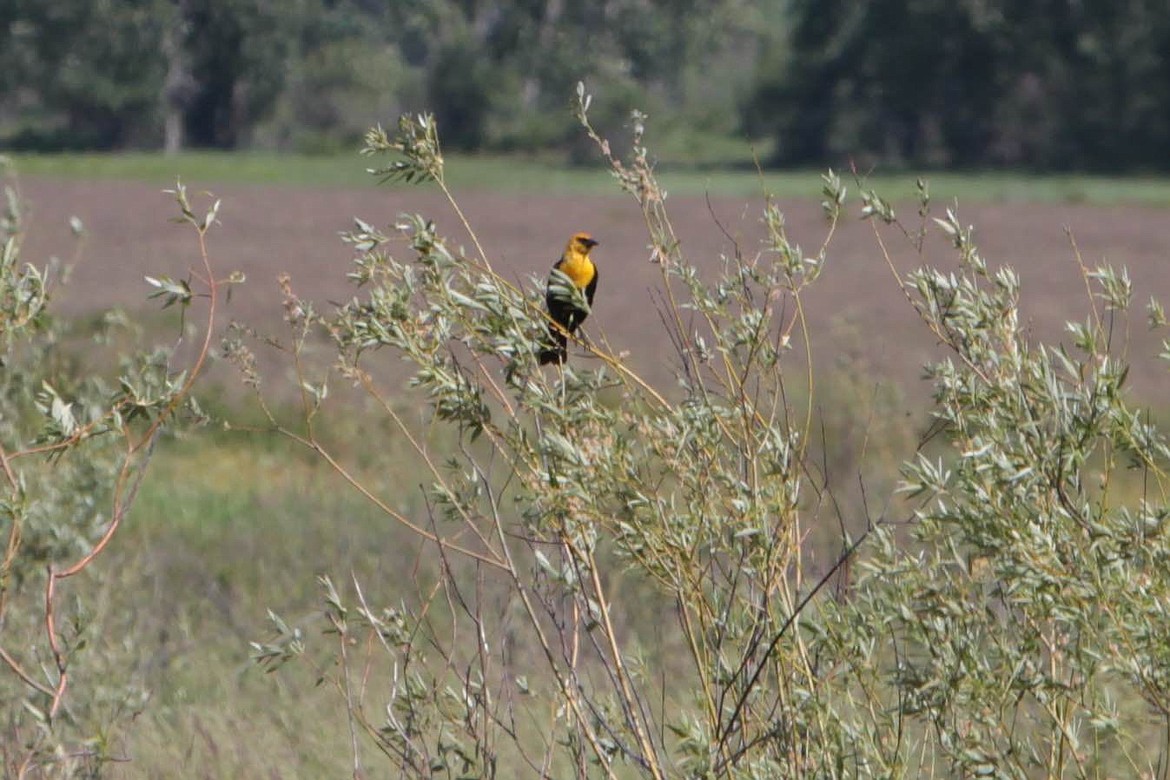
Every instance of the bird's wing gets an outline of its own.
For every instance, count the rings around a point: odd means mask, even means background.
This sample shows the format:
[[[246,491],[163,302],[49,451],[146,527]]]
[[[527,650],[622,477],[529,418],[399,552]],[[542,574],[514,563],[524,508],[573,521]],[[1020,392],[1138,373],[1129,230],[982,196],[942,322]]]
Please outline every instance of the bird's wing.
[[[595,292],[597,287],[599,275],[599,270],[595,264],[593,264],[594,270],[593,277],[585,289],[585,297],[590,306],[592,306]]]

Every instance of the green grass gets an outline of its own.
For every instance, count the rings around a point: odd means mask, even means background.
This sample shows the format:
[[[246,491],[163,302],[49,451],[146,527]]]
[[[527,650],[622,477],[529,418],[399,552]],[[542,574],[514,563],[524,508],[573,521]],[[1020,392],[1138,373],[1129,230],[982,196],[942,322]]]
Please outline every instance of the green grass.
[[[94,627],[95,637],[123,636],[121,643],[103,642],[111,692],[128,678],[150,692],[150,701],[132,721],[119,722],[108,737],[114,754],[129,760],[116,777],[167,777],[179,756],[192,767],[184,776],[313,778],[352,775],[350,734],[331,654],[337,638],[327,633],[317,574],[328,574],[351,606],[357,579],[374,609],[414,603],[429,593],[439,565],[431,547],[377,511],[321,461],[301,454],[284,440],[260,434],[206,432],[160,448],[126,525],[99,566],[115,581],[89,600],[101,602],[96,611],[109,616]],[[358,475],[383,498],[420,522],[425,522],[422,486],[429,476],[421,462],[400,453],[402,442],[365,439],[352,432],[339,445],[348,464],[370,458]],[[304,632],[308,661],[270,674],[249,660],[249,641],[269,641],[266,612],[270,608]],[[369,646],[354,644],[355,667],[368,675],[367,713],[379,722],[394,668],[390,655],[374,649],[369,668],[364,665]],[[661,602],[648,584],[629,581],[620,586],[622,594],[642,611]],[[383,776],[392,768],[366,736],[360,740],[363,765],[371,776]],[[536,691],[552,686],[528,649],[515,651]],[[427,608],[431,620],[441,627],[452,621],[451,606],[440,596]],[[498,582],[487,577],[481,596],[494,605],[507,602]],[[533,746],[539,745],[539,721],[523,716],[519,727]],[[521,769],[504,744],[500,757],[503,777]],[[474,570],[456,559],[456,575],[469,588]],[[660,643],[647,645],[645,656],[659,663]],[[629,625],[656,626],[647,614],[639,614]],[[683,649],[666,643],[680,658]],[[325,681],[319,685],[314,664]]]
[[[150,693],[135,716],[117,718],[107,737],[112,754],[127,761],[109,769],[113,777],[167,777],[182,763],[184,777],[339,777],[353,774],[349,730],[339,692],[303,663],[271,675],[248,660],[249,641],[267,641],[266,609],[272,608],[305,632],[310,662],[319,664],[324,677],[335,674],[315,574],[329,574],[352,605],[352,577],[360,581],[374,609],[417,601],[421,583],[432,582],[434,562],[417,539],[376,510],[318,459],[272,435],[209,431],[160,445],[132,512],[103,558],[97,560],[91,586],[70,589],[95,615],[93,666],[77,668],[72,695],[77,702],[117,697],[127,683]],[[330,435],[330,449],[380,496],[411,518],[425,519],[422,487],[432,479],[405,443],[368,416],[356,417],[343,409],[341,425],[325,412],[319,424]],[[621,599],[615,615],[644,662],[686,691],[682,641],[657,616],[663,607],[661,594],[647,583],[630,580],[612,586]],[[851,410],[816,427],[832,440],[857,443],[869,433],[858,428],[855,410],[880,401],[866,377],[843,370],[828,383],[833,389],[826,410]],[[381,652],[374,655],[367,712],[379,719],[393,659]],[[882,450],[899,433],[877,428],[869,453],[887,466],[912,444]],[[360,750],[368,777],[386,776],[392,768],[363,736]],[[437,599],[431,615],[438,626],[448,625],[444,600]],[[539,690],[543,670],[531,659],[526,675]],[[902,419],[878,409],[874,418],[904,426]],[[881,496],[881,475],[871,475],[865,481]],[[843,474],[863,465],[832,461]],[[617,572],[621,564],[607,560],[607,570]]]
[[[120,650],[110,649],[122,667],[141,671],[137,682],[150,691],[151,702],[135,720],[116,729],[112,741],[116,754],[131,759],[126,777],[167,777],[179,755],[193,762],[190,777],[258,777],[276,769],[285,778],[340,776],[347,773],[350,737],[339,695],[328,683],[318,686],[305,668],[270,675],[249,660],[249,641],[268,641],[267,609],[271,608],[304,630],[314,655],[328,647],[316,574],[331,574],[342,593],[352,591],[351,576],[371,587],[371,598],[392,603],[400,589],[409,589],[418,543],[338,479],[322,462],[301,457],[288,444],[262,436],[212,434],[167,444],[156,455],[129,520],[101,567],[114,575],[118,585],[106,590],[103,612],[124,616],[123,632],[99,631],[99,635],[124,635]],[[383,495],[409,492],[408,501],[418,501],[417,493],[384,479],[373,483]],[[382,771],[371,749],[365,755]]]
[[[257,152],[236,153],[186,152],[172,157],[154,153],[21,155],[12,157],[21,174],[86,179],[123,179],[168,184],[179,178],[191,185],[242,183],[299,186],[370,187],[374,179],[365,170],[379,162],[351,154],[331,156],[304,156]],[[936,203],[959,197],[964,202],[1005,202],[1170,205],[1170,178],[1092,176],[1079,174],[1048,175],[1002,172],[974,173],[924,173]],[[447,155],[448,183],[455,189],[488,189],[511,193],[617,194],[618,190],[610,174],[599,168],[572,168],[554,160],[523,156]],[[663,163],[659,172],[667,191],[676,195],[756,196],[765,191],[779,197],[811,197],[820,192],[820,171],[758,172],[751,168],[750,151],[745,145],[741,168],[687,168],[678,163]],[[913,198],[915,175],[907,173],[874,175],[868,183],[890,200]]]

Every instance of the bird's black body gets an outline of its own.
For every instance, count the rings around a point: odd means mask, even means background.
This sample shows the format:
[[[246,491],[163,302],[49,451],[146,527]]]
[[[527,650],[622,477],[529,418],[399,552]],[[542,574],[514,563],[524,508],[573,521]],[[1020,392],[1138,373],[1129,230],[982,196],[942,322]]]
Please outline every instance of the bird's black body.
[[[554,290],[551,280],[546,292],[546,303],[550,317],[554,324],[549,324],[549,342],[542,347],[538,356],[540,365],[552,363],[561,364],[566,360],[568,335],[574,333],[587,316],[588,312],[573,305],[572,301],[566,298],[563,292]],[[587,234],[579,233],[571,238],[562,257],[554,264],[554,268],[562,272],[582,291],[588,304],[592,306],[599,276],[596,266],[589,257],[589,253],[598,243]]]
[[[542,350],[539,357],[541,365],[551,363],[563,363],[567,357],[567,334],[574,333],[587,316],[587,312],[574,306],[570,300],[566,300],[562,295],[555,295],[551,290],[546,293],[546,302],[551,319],[562,327],[563,331],[550,324],[549,333],[553,345]],[[595,271],[592,281],[584,288],[584,295],[588,303],[592,305],[597,283],[598,275]]]

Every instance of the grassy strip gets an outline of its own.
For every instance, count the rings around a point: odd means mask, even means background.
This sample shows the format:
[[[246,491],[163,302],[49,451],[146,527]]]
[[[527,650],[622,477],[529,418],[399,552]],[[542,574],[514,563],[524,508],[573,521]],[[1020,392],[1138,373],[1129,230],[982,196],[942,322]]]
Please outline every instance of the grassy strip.
[[[22,174],[87,179],[129,179],[165,184],[179,178],[192,185],[231,183],[277,184],[295,186],[370,186],[369,162],[352,153],[333,156],[304,156],[257,152],[238,153],[187,152],[171,157],[153,153],[18,155],[13,158]],[[1021,173],[938,173],[925,174],[936,202],[961,196],[962,202],[1055,203],[1170,205],[1170,178],[1112,177],[1074,174],[1037,176]],[[582,194],[613,194],[617,190],[611,177],[601,169],[568,167],[562,163],[523,156],[447,156],[449,184],[456,189],[486,189],[515,193],[532,192]],[[780,197],[807,196],[820,190],[820,171],[758,172],[749,167],[696,169],[664,164],[661,177],[669,192],[677,195],[756,196],[765,191]],[[874,176],[869,183],[889,199],[913,197],[915,175],[898,173]]]
[[[377,603],[395,603],[397,592],[413,593],[418,587],[411,580],[418,545],[320,464],[270,437],[212,434],[161,447],[122,537],[102,566],[117,582],[95,599],[98,613],[123,617],[122,643],[102,645],[112,667],[137,671],[135,682],[150,693],[150,705],[136,718],[109,735],[115,754],[132,758],[134,771],[143,777],[168,776],[181,755],[198,768],[191,777],[261,777],[277,768],[286,779],[346,775],[350,760],[350,736],[337,690],[303,672],[269,675],[248,660],[249,642],[270,639],[266,611],[272,607],[302,629],[315,654],[329,645],[315,574],[331,574],[344,593],[351,590],[350,575],[368,584]],[[377,688],[376,717],[384,688]],[[419,501],[414,491],[402,500]]]

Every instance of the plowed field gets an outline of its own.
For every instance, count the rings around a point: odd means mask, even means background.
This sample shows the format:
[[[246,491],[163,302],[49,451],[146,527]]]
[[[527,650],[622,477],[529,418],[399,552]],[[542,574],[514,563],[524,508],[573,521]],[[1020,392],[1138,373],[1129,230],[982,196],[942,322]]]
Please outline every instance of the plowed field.
[[[1170,304],[1170,213],[1158,208],[983,203],[960,205],[961,222],[976,225],[976,239],[988,263],[1013,265],[1023,279],[1022,317],[1037,339],[1060,339],[1064,320],[1087,318],[1087,292],[1066,228],[1090,269],[1103,262],[1126,266],[1135,286],[1135,306],[1128,333],[1133,383],[1144,400],[1164,404],[1165,367],[1154,359],[1163,337],[1146,329],[1145,304],[1152,295]],[[247,275],[247,284],[234,292],[227,315],[270,330],[279,328],[282,309],[275,278],[287,271],[300,295],[325,303],[352,294],[346,279],[352,252],[336,238],[358,216],[376,225],[389,226],[401,212],[419,212],[437,221],[444,234],[460,238],[457,221],[439,194],[422,188],[329,189],[233,185],[213,188],[222,202],[220,227],[213,231],[209,243],[214,263],[223,275],[238,269]],[[629,354],[627,360],[661,382],[670,379],[672,351],[656,310],[662,283],[660,268],[649,262],[646,233],[637,207],[624,196],[516,195],[474,190],[459,195],[461,204],[498,270],[518,280],[545,273],[571,231],[590,230],[599,240],[600,288],[587,331]],[[198,260],[193,232],[168,220],[177,213],[173,199],[149,183],[26,177],[20,186],[33,211],[25,259],[38,263],[53,253],[67,258],[73,250],[66,220],[74,214],[83,220],[88,234],[69,286],[59,295],[59,311],[77,314],[116,305],[135,311],[146,310],[144,274],[182,277]],[[839,355],[848,354],[917,395],[919,366],[935,352],[934,339],[922,325],[896,285],[869,224],[856,219],[857,204],[834,238],[824,275],[806,296],[818,366],[831,366]],[[762,204],[739,198],[676,198],[667,201],[687,258],[700,267],[715,272],[721,256],[739,249],[750,257],[760,250]],[[816,192],[804,200],[782,201],[791,238],[812,254],[823,240],[825,228]],[[889,229],[882,234],[903,273],[920,261],[904,239]],[[925,258],[945,268],[955,268],[954,254],[941,240],[929,243]],[[912,225],[917,221],[913,204],[901,204]]]

